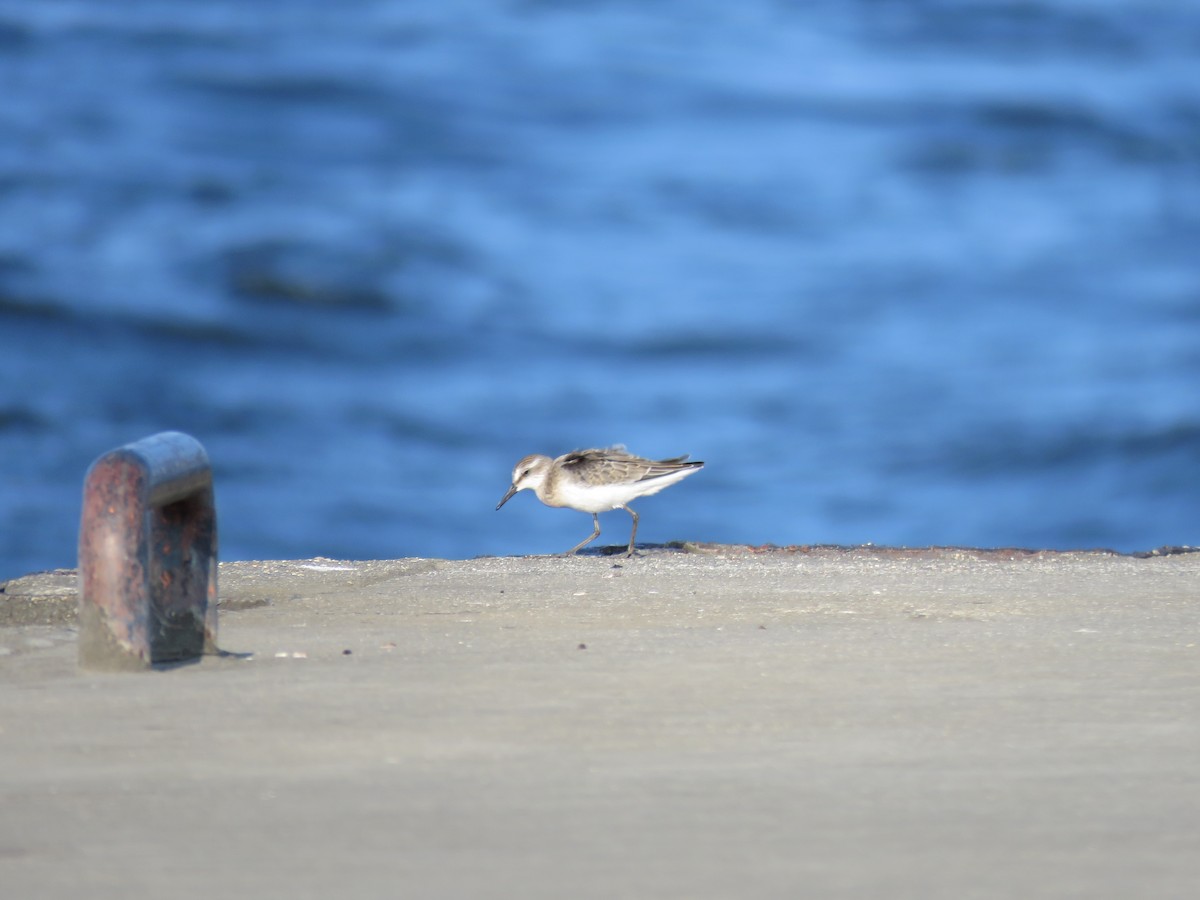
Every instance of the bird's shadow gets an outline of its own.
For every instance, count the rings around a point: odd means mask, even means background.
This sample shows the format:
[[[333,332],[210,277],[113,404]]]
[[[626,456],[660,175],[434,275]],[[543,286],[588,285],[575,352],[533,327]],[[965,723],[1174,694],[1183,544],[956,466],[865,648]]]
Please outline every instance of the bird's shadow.
[[[639,543],[635,545],[634,557],[643,552],[659,552],[664,551],[682,553],[688,552],[687,542],[681,541],[671,541],[664,543]],[[623,544],[584,548],[577,552],[576,556],[599,557],[625,556],[629,545]]]

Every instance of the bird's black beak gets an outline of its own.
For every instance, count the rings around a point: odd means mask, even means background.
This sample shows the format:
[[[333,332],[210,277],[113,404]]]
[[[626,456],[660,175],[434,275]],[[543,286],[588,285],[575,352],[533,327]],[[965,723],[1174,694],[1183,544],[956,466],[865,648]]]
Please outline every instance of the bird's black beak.
[[[516,485],[513,484],[495,507],[498,511],[518,490]]]

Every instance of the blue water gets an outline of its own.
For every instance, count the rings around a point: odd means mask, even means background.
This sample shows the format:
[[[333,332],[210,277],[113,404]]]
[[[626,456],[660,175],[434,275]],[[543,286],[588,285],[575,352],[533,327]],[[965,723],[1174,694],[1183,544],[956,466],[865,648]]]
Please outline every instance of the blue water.
[[[590,531],[586,514],[543,508],[528,492],[494,512],[519,456],[621,442],[642,455],[694,454],[707,469],[641,505],[641,540],[1145,548],[1200,540],[1200,5],[1170,2],[773,2],[272,2],[156,0],[122,3],[0,0],[0,577],[74,563],[82,478],[90,461],[113,447],[168,428],[196,435],[214,461],[222,558],[467,556],[563,551]],[[601,544],[627,540],[628,516],[606,514]]]

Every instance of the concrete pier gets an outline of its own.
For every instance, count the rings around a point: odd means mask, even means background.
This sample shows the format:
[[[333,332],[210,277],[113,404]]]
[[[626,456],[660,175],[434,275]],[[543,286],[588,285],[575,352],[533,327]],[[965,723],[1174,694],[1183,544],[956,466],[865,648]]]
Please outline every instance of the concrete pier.
[[[1200,552],[1138,558],[1102,553],[685,546],[651,549],[631,560],[606,557],[226,563],[219,567],[222,657],[135,674],[95,674],[76,667],[75,575],[66,571],[16,579],[0,591],[0,884],[11,897],[563,898],[1178,898],[1195,894],[1200,867]]]

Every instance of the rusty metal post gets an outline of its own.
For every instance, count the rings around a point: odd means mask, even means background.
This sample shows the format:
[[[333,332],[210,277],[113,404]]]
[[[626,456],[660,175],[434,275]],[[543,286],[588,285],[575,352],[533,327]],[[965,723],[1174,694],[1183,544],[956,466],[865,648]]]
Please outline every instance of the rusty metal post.
[[[194,659],[206,652],[217,653],[217,536],[211,467],[201,443],[181,432],[164,432],[110,451],[93,462],[85,480],[79,544],[80,607],[79,612],[79,665],[108,670],[139,670],[161,663]]]

